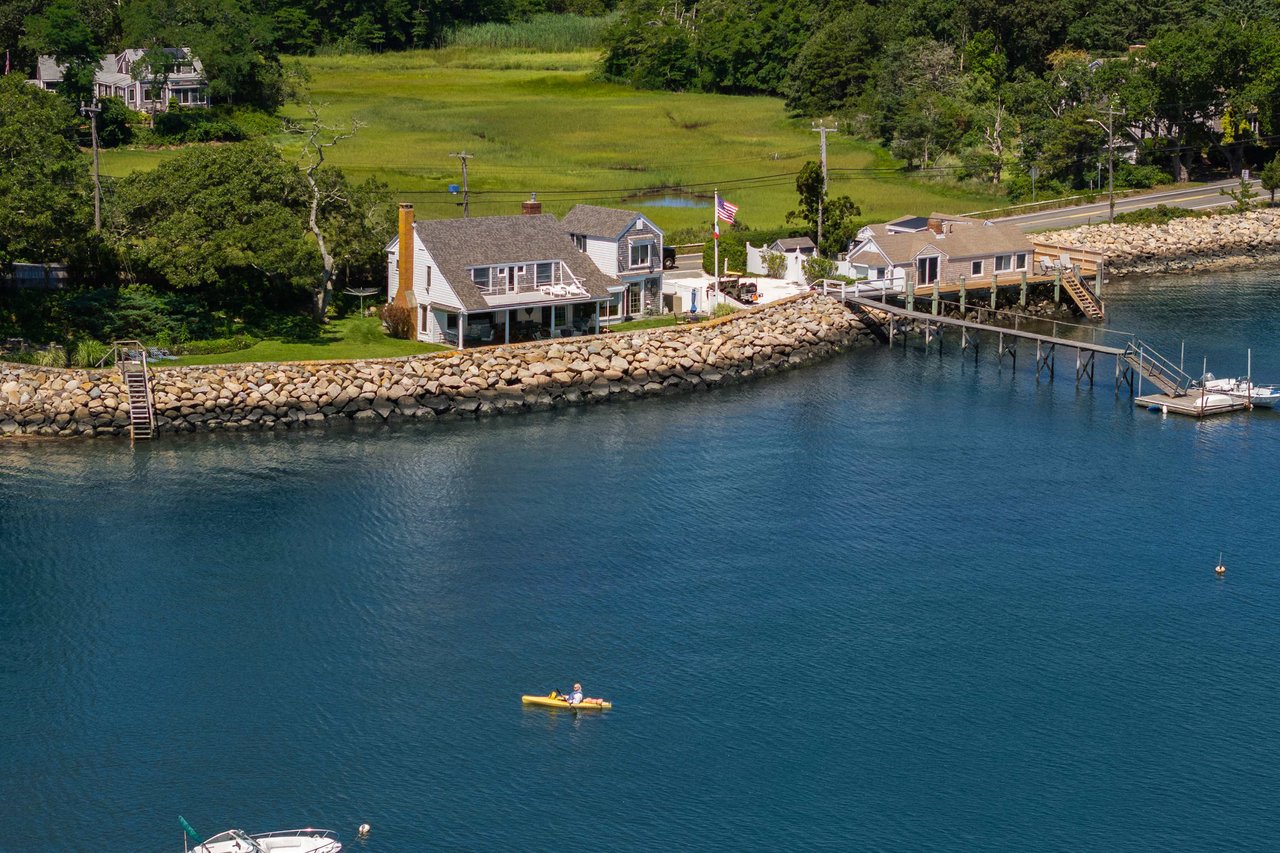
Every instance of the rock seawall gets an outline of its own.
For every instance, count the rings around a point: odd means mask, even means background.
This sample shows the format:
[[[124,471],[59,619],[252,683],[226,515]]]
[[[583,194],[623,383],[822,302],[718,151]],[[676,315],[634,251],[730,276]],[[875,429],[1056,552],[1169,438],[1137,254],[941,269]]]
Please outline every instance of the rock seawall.
[[[1199,218],[1176,219],[1162,225],[1100,224],[1047,233],[1038,237],[1051,242],[1085,247],[1107,254],[1109,271],[1115,275],[1173,273],[1189,271],[1237,268],[1280,263],[1280,211],[1256,210],[1245,213]]]
[[[152,375],[159,432],[306,427],[333,418],[380,420],[389,418],[456,419],[535,411],[616,398],[670,394],[744,380],[824,358],[869,338],[859,321],[833,298],[810,293],[697,325],[377,360],[158,368]],[[85,436],[128,435],[128,403],[118,371],[44,368],[0,363],[0,435]]]

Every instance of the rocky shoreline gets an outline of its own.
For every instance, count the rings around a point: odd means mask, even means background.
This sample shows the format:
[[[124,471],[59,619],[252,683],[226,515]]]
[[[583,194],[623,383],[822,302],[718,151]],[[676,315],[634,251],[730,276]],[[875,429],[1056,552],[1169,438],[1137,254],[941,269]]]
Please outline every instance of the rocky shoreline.
[[[470,419],[627,398],[679,393],[742,381],[820,360],[871,338],[859,321],[836,300],[816,293],[802,295],[696,325],[375,360],[159,368],[152,373],[158,433],[309,427],[331,419],[380,420],[403,417],[431,420]],[[128,435],[128,403],[118,371],[45,368],[0,363],[0,436],[92,437]]]
[[[1263,209],[1237,214],[1177,219],[1161,225],[1100,224],[1041,234],[1037,238],[1060,244],[1084,247],[1107,254],[1109,274],[1117,276],[1221,270],[1280,264],[1280,210]]]

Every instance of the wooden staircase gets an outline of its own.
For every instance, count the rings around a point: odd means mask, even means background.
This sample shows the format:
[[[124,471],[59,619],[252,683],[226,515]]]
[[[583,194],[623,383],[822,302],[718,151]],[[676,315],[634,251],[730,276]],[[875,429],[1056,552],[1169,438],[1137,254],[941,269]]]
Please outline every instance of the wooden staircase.
[[[1105,316],[1105,310],[1102,301],[1086,283],[1079,278],[1074,268],[1067,268],[1062,271],[1062,284],[1086,318],[1092,321],[1102,321]]]
[[[1170,397],[1186,396],[1194,383],[1188,374],[1141,341],[1134,341],[1127,345],[1121,357],[1128,364]]]
[[[155,437],[156,421],[153,397],[145,347],[138,341],[117,341],[114,345],[117,366],[121,374],[129,405],[129,417],[131,440],[148,440]]]

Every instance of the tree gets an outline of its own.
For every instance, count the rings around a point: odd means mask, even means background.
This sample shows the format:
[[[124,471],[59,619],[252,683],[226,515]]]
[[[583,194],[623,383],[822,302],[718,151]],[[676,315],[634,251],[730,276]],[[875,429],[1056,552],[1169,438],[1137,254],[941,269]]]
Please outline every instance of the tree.
[[[41,14],[27,17],[25,45],[36,53],[52,55],[63,68],[63,79],[59,86],[59,92],[74,103],[90,100],[93,96],[94,76],[102,57],[102,52],[80,6],[71,0],[56,0]]]
[[[79,251],[85,239],[91,222],[87,161],[76,145],[77,119],[72,107],[62,97],[27,84],[17,75],[0,75],[0,161],[6,165],[0,172],[0,266],[6,267],[13,262],[64,262]]]
[[[836,15],[821,26],[803,46],[788,70],[786,85],[787,107],[802,115],[824,115],[847,109],[865,93],[873,78],[878,45],[875,35],[875,9],[862,2],[852,8]]]
[[[308,189],[303,174],[266,143],[250,142],[224,146],[188,148],[150,172],[138,172],[117,181],[108,223],[113,238],[125,260],[134,283],[150,285],[160,291],[189,291],[212,309],[228,309],[238,312],[252,309],[291,310],[302,302],[321,272],[321,259],[306,229]]]
[[[1280,189],[1280,154],[1277,154],[1261,171],[1259,176],[1262,188],[1270,193],[1270,204],[1275,205],[1275,194],[1277,189]]]
[[[854,224],[853,219],[860,215],[860,209],[847,195],[828,200],[823,186],[824,182],[821,166],[816,161],[808,161],[801,169],[795,183],[799,199],[799,208],[786,214],[786,222],[803,221],[810,227],[810,235],[816,240],[818,220],[821,214],[823,225],[822,239],[818,249],[822,254],[833,255],[846,249],[851,238]]]
[[[1251,184],[1242,174],[1237,189],[1232,190],[1226,188],[1220,189],[1220,194],[1229,197],[1233,200],[1231,211],[1237,213],[1243,213],[1253,209],[1253,201],[1257,195]]]

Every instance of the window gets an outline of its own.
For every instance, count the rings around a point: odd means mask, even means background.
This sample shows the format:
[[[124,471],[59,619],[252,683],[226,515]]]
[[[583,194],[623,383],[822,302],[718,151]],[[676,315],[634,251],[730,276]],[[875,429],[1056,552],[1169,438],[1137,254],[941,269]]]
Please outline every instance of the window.
[[[1010,271],[1012,269],[1013,255],[997,255],[995,258],[995,270],[997,273]]]
[[[882,280],[885,278],[886,268],[884,267],[876,267],[874,271],[875,273],[875,278],[878,280]]]
[[[488,289],[490,282],[490,268],[474,268],[472,271],[473,282],[482,289]]]
[[[536,274],[535,285],[548,285],[552,283],[553,276],[552,274],[553,270],[551,262],[536,264]]]
[[[580,252],[586,252],[586,241],[584,235],[574,235],[574,241],[575,245]]]
[[[1018,253],[1016,256],[1016,269],[1021,270],[1027,270],[1027,253]]]
[[[608,302],[602,306],[602,316],[612,318],[621,316],[622,297],[622,293],[612,294]]]
[[[971,275],[976,276],[980,276],[983,274],[984,264],[983,260],[976,260],[971,262]]]
[[[553,308],[553,327],[557,329],[567,325],[567,306],[560,305]]]
[[[654,244],[647,242],[642,243],[634,243],[630,245],[630,266],[632,268],[651,265],[651,252]]]

